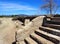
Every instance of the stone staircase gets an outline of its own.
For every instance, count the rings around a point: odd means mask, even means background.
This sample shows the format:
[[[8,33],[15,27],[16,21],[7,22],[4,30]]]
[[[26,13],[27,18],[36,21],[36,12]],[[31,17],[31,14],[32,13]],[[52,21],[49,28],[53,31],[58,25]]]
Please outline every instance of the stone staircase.
[[[48,18],[46,17],[43,22],[43,25],[41,26],[36,27],[38,28],[34,28],[35,27],[37,26],[32,26],[25,30],[21,32],[18,32],[17,37],[17,41],[19,41],[15,43],[18,44],[60,44],[60,16],[59,18],[57,17],[49,18],[51,20],[47,20]],[[37,25],[36,22],[35,24]],[[37,23],[38,23],[38,22],[37,21]],[[28,24],[28,26],[29,26],[29,25]],[[26,28],[27,28],[27,27],[26,26]],[[25,29],[25,28],[24,27],[24,29]],[[32,28],[32,27],[33,27],[33,28]]]
[[[60,18],[58,17],[49,18],[52,19],[50,21],[46,21],[43,25],[44,26],[53,28],[58,29],[60,29],[60,19],[59,21]]]

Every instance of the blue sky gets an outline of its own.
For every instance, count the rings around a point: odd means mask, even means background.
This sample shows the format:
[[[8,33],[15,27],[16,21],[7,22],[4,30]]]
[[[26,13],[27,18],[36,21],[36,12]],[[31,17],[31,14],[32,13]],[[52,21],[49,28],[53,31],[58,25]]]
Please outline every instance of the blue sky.
[[[44,14],[46,13],[45,11],[39,10],[39,7],[43,4],[45,3],[42,0],[0,0],[0,15],[12,15],[12,14],[15,15],[15,14],[27,14],[27,15]],[[60,0],[56,0],[56,2],[57,4],[60,4]],[[57,13],[60,13],[59,11]],[[40,11],[40,12],[39,12]]]

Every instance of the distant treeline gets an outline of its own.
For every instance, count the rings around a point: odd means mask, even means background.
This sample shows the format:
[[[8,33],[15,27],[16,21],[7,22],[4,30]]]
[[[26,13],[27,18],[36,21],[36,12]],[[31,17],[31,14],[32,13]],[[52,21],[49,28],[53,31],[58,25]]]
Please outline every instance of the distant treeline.
[[[23,15],[0,15],[0,17],[14,17],[21,16],[25,16]]]
[[[19,15],[0,15],[0,17],[32,17],[43,16],[41,15],[29,15],[21,14]],[[57,15],[52,15],[55,17],[60,17],[60,14],[55,14]],[[44,16],[46,16],[45,14]]]
[[[30,15],[32,16],[28,15],[21,14],[19,15],[0,15],[0,17],[35,17],[39,15]]]

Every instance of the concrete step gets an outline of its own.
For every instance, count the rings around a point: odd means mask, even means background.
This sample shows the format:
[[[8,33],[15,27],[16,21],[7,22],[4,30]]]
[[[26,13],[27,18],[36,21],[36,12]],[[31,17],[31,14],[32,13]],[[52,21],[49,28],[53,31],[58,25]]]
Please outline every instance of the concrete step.
[[[51,34],[58,36],[60,36],[60,30],[50,28],[44,27],[39,27],[40,30]],[[56,30],[58,31],[55,31]]]
[[[53,31],[58,32],[60,33],[60,30],[51,28],[42,26],[38,27],[40,28],[44,28],[44,29]]]
[[[36,32],[38,32],[50,37],[55,38],[55,39],[60,40],[60,37],[49,33],[39,30],[36,30]]]
[[[50,19],[55,20],[60,20],[60,17],[53,17]]]
[[[44,38],[57,44],[58,42],[59,44],[60,38],[60,37],[55,35],[53,35],[49,33],[39,30],[36,30],[35,33],[40,36]]]
[[[29,37],[28,37],[24,40],[28,42],[28,44],[37,44],[34,40]]]
[[[60,20],[52,20],[48,21],[48,19],[46,23],[53,24],[55,24],[60,25]]]
[[[37,42],[39,43],[37,44],[54,44],[54,43],[38,35],[34,33],[33,32],[30,36],[31,38]]]
[[[60,25],[52,24],[46,23],[42,26],[53,28],[56,29],[60,29]]]
[[[50,19],[53,20],[60,20],[60,17],[45,17]]]

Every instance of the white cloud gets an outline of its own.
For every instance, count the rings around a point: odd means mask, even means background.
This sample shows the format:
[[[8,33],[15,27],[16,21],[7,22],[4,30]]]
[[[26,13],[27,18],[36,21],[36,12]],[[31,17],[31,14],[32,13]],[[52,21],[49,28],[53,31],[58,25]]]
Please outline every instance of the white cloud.
[[[10,11],[21,10],[35,10],[37,9],[27,5],[25,5],[16,4],[12,3],[0,3],[0,8],[1,10],[0,11]]]

